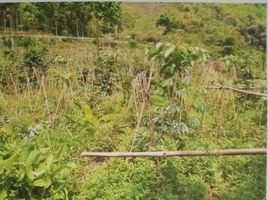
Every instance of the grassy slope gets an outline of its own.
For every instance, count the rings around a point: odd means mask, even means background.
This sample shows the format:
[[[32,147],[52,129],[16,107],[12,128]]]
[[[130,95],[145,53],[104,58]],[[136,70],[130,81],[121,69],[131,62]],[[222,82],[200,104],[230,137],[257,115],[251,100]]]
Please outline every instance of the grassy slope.
[[[32,143],[36,143],[40,146],[49,147],[60,163],[65,164],[70,162],[75,166],[66,172],[66,184],[70,184],[69,189],[69,195],[74,194],[79,199],[200,199],[260,199],[264,197],[265,174],[265,159],[261,156],[254,157],[214,158],[194,158],[178,159],[174,158],[163,160],[159,166],[152,160],[145,160],[141,159],[126,161],[113,159],[107,162],[80,159],[79,155],[81,151],[129,150],[136,121],[133,117],[134,113],[126,113],[121,90],[117,88],[111,97],[100,96],[90,85],[81,85],[77,79],[76,74],[79,67],[93,68],[95,57],[95,49],[92,44],[77,42],[57,42],[53,41],[40,41],[36,46],[44,46],[48,49],[47,60],[63,59],[64,61],[50,62],[45,86],[49,104],[49,111],[46,110],[44,93],[38,96],[39,88],[31,88],[21,93],[16,93],[16,81],[9,85],[8,91],[1,92],[0,99],[0,111],[2,118],[0,133],[8,136],[8,146],[11,151],[24,147]],[[132,31],[136,32],[138,41],[150,36],[162,41],[169,41],[179,45],[200,46],[209,50],[215,60],[221,57],[222,48],[215,43],[230,36],[236,38],[235,51],[239,56],[241,52],[251,51],[254,56],[255,62],[250,66],[260,74],[257,78],[265,78],[262,66],[263,61],[258,58],[262,56],[262,51],[245,43],[244,37],[240,35],[230,23],[234,19],[245,25],[248,15],[253,15],[257,22],[264,23],[265,8],[257,8],[253,5],[242,5],[238,6],[222,5],[220,10],[223,14],[219,17],[214,5],[150,4],[122,4],[123,10],[124,24],[128,26],[120,33],[120,37],[124,38]],[[209,91],[207,100],[211,107],[211,112],[206,114],[204,127],[192,136],[182,136],[185,144],[184,149],[218,149],[265,147],[265,123],[261,123],[266,112],[260,98],[239,100],[237,94],[230,92],[225,92],[223,96],[220,91],[215,92]],[[230,79],[226,70],[219,71],[215,70],[214,65],[210,64],[197,66],[193,72],[193,82],[188,89],[193,93],[192,97],[186,100],[189,107],[195,102],[205,100],[199,91],[199,86],[214,81],[222,80],[226,81]],[[67,119],[65,115],[82,116],[81,111],[74,103],[78,101],[92,105],[94,116],[99,119],[106,114],[120,114],[127,117],[120,120],[115,120],[111,123],[103,123],[96,132],[81,128]],[[115,65],[145,69],[149,64],[144,54],[144,49],[147,45],[139,43],[137,48],[132,49],[125,45],[120,46],[116,49],[105,49],[105,55],[118,54],[119,62]],[[166,13],[181,21],[186,26],[185,30],[180,29],[166,36],[162,36],[162,29],[154,26],[156,18],[162,13]],[[22,139],[27,132],[28,128],[52,120],[57,117],[51,128],[44,128],[32,139]],[[9,67],[21,65],[25,48],[15,48],[18,58],[15,62],[4,59]],[[167,138],[164,145],[157,147],[161,149],[176,150],[176,145],[172,139]],[[158,104],[163,104],[163,99],[153,95],[152,100],[152,109]],[[64,89],[63,83],[67,78],[71,83]],[[197,114],[190,107],[189,114]],[[127,126],[122,130],[118,128],[122,125]],[[61,95],[64,90],[64,96],[62,101]],[[198,28],[193,24],[199,24]]]

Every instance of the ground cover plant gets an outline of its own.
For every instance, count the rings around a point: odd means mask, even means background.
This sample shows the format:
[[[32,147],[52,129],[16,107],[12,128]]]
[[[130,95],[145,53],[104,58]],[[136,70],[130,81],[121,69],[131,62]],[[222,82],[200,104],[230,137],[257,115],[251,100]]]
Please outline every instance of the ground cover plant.
[[[214,200],[257,200],[265,198],[266,157],[262,155],[254,156],[174,158],[156,159],[147,158],[111,159],[80,158],[81,151],[151,151],[202,150],[256,148],[264,148],[266,144],[267,101],[266,97],[236,92],[231,90],[211,89],[207,86],[227,85],[266,94],[265,56],[266,46],[266,6],[261,4],[211,4],[115,3],[40,3],[6,4],[1,3],[0,9],[0,199],[83,199],[176,200],[203,199]],[[46,37],[48,36],[67,36],[69,37]]]

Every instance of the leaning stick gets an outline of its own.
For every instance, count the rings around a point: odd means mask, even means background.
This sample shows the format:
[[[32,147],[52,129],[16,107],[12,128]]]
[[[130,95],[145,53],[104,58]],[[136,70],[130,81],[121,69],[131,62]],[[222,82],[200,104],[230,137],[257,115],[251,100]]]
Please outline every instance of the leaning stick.
[[[210,89],[227,89],[243,93],[254,95],[260,96],[264,96],[267,97],[267,94],[266,93],[262,93],[251,91],[244,90],[228,86],[224,86],[220,85],[221,86],[208,86],[205,88]]]

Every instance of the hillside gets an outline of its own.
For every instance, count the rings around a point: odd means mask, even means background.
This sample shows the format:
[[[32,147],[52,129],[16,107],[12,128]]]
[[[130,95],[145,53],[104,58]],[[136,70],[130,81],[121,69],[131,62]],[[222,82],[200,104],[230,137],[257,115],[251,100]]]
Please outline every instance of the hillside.
[[[266,5],[244,4],[211,4],[131,3],[111,4],[92,3],[46,4],[0,4],[0,111],[0,199],[50,199],[177,200],[257,200],[265,198],[266,156],[260,155],[193,157],[176,157],[159,159],[145,158],[83,158],[79,155],[84,151],[97,152],[106,152],[129,151],[138,152],[159,151],[241,149],[266,148],[267,117],[266,74],[265,52],[266,48]],[[91,37],[82,39],[49,37],[15,36],[19,31],[29,34]],[[81,15],[77,15],[71,10],[79,10]],[[237,89],[231,90],[221,86],[228,86]],[[47,14],[55,17],[46,18]],[[248,91],[244,93],[237,90]]]

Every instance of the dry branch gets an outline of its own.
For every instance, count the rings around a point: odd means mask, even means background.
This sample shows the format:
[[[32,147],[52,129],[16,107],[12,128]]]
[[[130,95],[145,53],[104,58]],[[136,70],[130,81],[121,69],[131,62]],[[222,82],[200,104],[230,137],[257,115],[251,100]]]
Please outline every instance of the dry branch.
[[[220,85],[222,86],[207,86],[204,88],[211,89],[227,89],[243,93],[254,95],[260,96],[264,96],[267,97],[267,94],[263,93],[262,93],[251,91],[241,89],[232,87],[230,86],[224,86]]]
[[[263,148],[258,148],[260,149],[237,149],[223,150],[203,151],[171,151],[151,152],[82,152],[81,155],[83,157],[184,157],[205,156],[222,156],[243,155],[262,155],[267,153],[267,149]]]
[[[139,114],[137,111],[137,123],[136,127],[134,131],[134,137],[131,146],[130,151],[132,151],[135,143],[136,141],[138,131],[140,127],[140,125],[145,109],[146,106],[149,100],[149,94],[151,81],[153,73],[153,72],[154,71],[150,70],[149,78],[147,82],[147,76],[146,78],[147,71],[141,73],[137,75],[135,79],[132,84],[133,92],[133,97],[134,97],[133,101],[136,108],[136,110],[138,110],[137,105],[140,102],[142,102],[140,107],[141,107]]]

